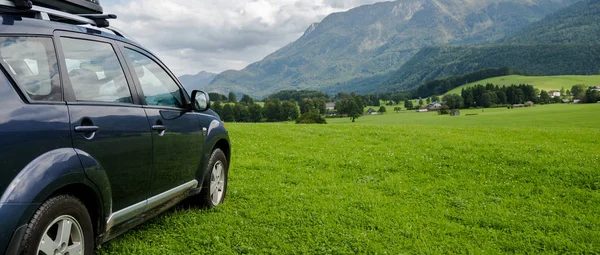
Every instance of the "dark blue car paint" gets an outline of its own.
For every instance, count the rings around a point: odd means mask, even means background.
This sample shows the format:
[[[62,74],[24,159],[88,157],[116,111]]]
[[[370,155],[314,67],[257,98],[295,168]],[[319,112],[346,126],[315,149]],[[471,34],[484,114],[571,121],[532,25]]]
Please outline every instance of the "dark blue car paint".
[[[0,68],[0,129],[0,189],[2,193],[0,204],[0,254],[8,251],[15,252],[20,240],[20,235],[14,236],[16,229],[22,234],[26,225],[42,202],[48,198],[58,189],[76,184],[88,187],[97,199],[99,219],[98,234],[102,234],[103,225],[110,213],[114,212],[113,203],[114,191],[108,174],[100,161],[87,151],[73,148],[72,136],[76,144],[80,134],[72,132],[74,125],[90,114],[81,114],[75,119],[71,120],[69,116],[69,107],[63,102],[48,103],[30,102],[23,92],[14,82],[4,68]],[[136,42],[92,28],[26,18],[0,13],[0,36],[20,35],[53,37],[56,31],[90,35],[101,38],[119,41],[121,45],[139,46]],[[203,182],[204,169],[212,150],[219,144],[230,158],[229,139],[226,130],[216,114],[210,110],[204,113],[193,113],[201,117],[199,123],[200,128],[207,127],[203,144],[194,145],[204,149],[195,175],[199,183]],[[129,225],[114,227],[121,232],[142,222],[153,215],[149,212],[131,221]],[[126,139],[121,135],[100,131],[95,135],[112,140]],[[121,118],[101,120],[106,123],[129,123],[128,115]],[[191,102],[186,92],[184,98],[187,103]],[[148,177],[147,173],[141,173],[138,178]],[[61,45],[55,40],[56,49]],[[61,50],[56,53],[61,57]],[[201,136],[201,132],[194,132]]]
[[[148,118],[148,125],[164,125],[167,129],[161,134],[157,131],[152,131],[152,146],[154,165],[152,172],[152,178],[148,192],[148,197],[152,197],[169,189],[191,181],[200,163],[204,141],[204,137],[198,113],[173,109],[160,109],[148,107],[144,109]]]
[[[112,198],[112,212],[117,211],[136,203],[145,200],[152,167],[152,144],[151,131],[144,110],[140,107],[128,107],[116,105],[94,105],[68,104],[71,120],[71,131],[77,126],[94,125],[101,129],[94,134],[94,138],[90,140],[86,139],[87,134],[73,132],[73,147],[93,156],[98,165],[98,169],[104,170],[110,183]]]

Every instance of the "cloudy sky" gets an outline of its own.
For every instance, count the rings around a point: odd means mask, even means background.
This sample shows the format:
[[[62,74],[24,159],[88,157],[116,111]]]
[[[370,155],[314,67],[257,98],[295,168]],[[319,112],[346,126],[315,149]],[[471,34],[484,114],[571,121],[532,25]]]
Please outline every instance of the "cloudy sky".
[[[219,72],[230,69],[242,69],[249,64],[259,60],[300,37],[310,24],[318,22],[330,13],[344,11],[360,5],[370,4],[384,0],[101,0],[105,13],[113,13],[118,15],[119,19],[110,23],[159,56],[177,75],[192,74],[202,71]]]

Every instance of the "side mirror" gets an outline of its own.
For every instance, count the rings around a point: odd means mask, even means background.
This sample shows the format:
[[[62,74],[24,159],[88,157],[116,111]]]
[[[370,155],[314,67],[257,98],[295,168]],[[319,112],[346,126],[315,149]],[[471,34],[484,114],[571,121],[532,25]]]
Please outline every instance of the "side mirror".
[[[205,92],[198,90],[194,90],[191,95],[192,105],[193,109],[197,111],[205,111],[209,109],[210,107],[210,100],[209,95]]]

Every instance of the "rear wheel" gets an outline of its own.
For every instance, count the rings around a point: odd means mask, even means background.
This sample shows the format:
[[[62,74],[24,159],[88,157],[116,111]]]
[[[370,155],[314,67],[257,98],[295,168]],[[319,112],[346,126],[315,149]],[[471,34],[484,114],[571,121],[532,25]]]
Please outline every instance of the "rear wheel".
[[[72,196],[65,195],[62,195],[51,198],[42,204],[28,225],[21,248],[21,254],[69,255],[84,255],[93,254],[94,246],[93,233],[93,229],[90,217],[86,208],[80,200]]]
[[[228,163],[227,158],[221,149],[215,149],[211,155],[206,171],[204,179],[203,187],[199,196],[201,206],[207,208],[211,208],[223,203],[226,195],[228,178]]]

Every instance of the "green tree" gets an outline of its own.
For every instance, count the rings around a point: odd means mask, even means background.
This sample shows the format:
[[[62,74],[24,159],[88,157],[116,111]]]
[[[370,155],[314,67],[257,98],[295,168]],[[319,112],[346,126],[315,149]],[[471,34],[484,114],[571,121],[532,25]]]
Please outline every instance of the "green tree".
[[[595,92],[594,87],[589,87],[587,91],[586,92],[584,99],[585,103],[596,103],[600,101],[600,91],[596,91]]]
[[[481,98],[480,101],[480,105],[485,108],[488,108],[492,106],[493,102],[492,97],[490,93],[484,93]],[[456,106],[455,104],[455,108],[450,107],[453,109],[459,109],[463,107],[461,106]],[[458,105],[460,105],[459,103]]]
[[[235,102],[233,103],[237,102],[237,98],[235,93],[233,92],[229,92],[229,97],[228,95],[229,102]]]
[[[401,111],[403,109],[400,107],[394,107],[394,111],[397,113]]]
[[[498,99],[498,103],[501,104],[507,104],[507,97],[505,92],[501,90],[497,90],[499,91],[496,91],[496,96]]]
[[[265,102],[265,104],[263,108],[263,114],[268,122],[274,122],[279,121],[283,119],[285,119],[281,102],[279,99],[274,99],[272,100],[270,99]]]
[[[371,105],[374,106],[380,106],[381,104],[380,100],[378,99],[380,98],[374,97],[373,98],[371,101]]]
[[[464,104],[464,101],[462,97],[457,94],[449,94],[451,95],[446,95],[443,97],[443,101],[445,101],[447,106],[451,109],[459,109],[463,108]],[[488,96],[489,98],[489,93]]]
[[[413,110],[414,107],[413,102],[412,100],[406,100],[404,103],[404,107],[409,110]]]
[[[465,108],[469,108],[477,106],[476,105],[475,98],[472,89],[468,89],[462,93],[463,100],[463,104]]]
[[[542,90],[540,94],[539,103],[544,104],[548,104],[550,103],[552,99],[547,91],[543,90]]]
[[[440,98],[437,96],[432,96],[432,101],[435,102],[440,102]]]
[[[302,99],[299,103],[300,112],[303,114],[311,111],[311,109],[314,109],[315,107],[314,103],[312,99],[306,98],[307,99]]]
[[[308,112],[303,114],[296,120],[296,124],[327,124],[326,120],[319,114],[315,112]]]
[[[222,101],[228,101],[227,97],[224,95],[217,93],[209,93],[209,98],[211,102]]]
[[[249,114],[248,107],[244,104],[240,103],[236,103],[234,106],[234,111],[235,121],[238,122],[250,122],[249,118]]]
[[[354,96],[350,96],[341,100],[336,103],[336,110],[341,114],[351,117],[353,123],[354,121],[355,123],[355,119],[361,116],[363,111],[363,107],[361,102],[359,101],[363,101],[358,97],[358,98]]]
[[[583,99],[584,95],[585,96],[587,88],[586,89],[585,85],[579,84],[578,85],[574,85],[571,90],[571,92],[572,94],[575,99]]]
[[[230,104],[225,104],[223,107],[221,117],[223,121],[227,122],[231,122],[235,121],[234,111],[233,110],[233,106]]]
[[[215,102],[211,104],[213,105],[211,107],[218,115],[222,115],[222,111],[223,107],[220,101],[215,101]]]
[[[254,103],[254,99],[248,95],[246,94],[245,93],[240,101],[240,102],[248,104],[252,104]]]
[[[263,119],[262,108],[259,104],[253,104],[248,106],[248,110],[249,120],[251,122],[257,123],[258,122],[262,122]]]
[[[443,105],[439,111],[439,113],[438,111],[439,115],[446,115],[450,114],[450,109],[447,105]]]
[[[385,114],[387,110],[385,106],[380,106],[379,111],[378,109],[378,113],[383,114]]]
[[[565,89],[563,86],[560,91],[561,96],[564,97],[566,93]]]
[[[327,113],[326,101],[325,98],[320,98],[322,99],[315,99],[314,102],[315,106],[318,110],[320,114],[324,114],[323,115]]]
[[[290,120],[294,120],[298,119],[299,115],[299,110],[297,105],[293,99],[289,101],[283,101],[282,104],[283,117],[279,120],[285,121]]]

